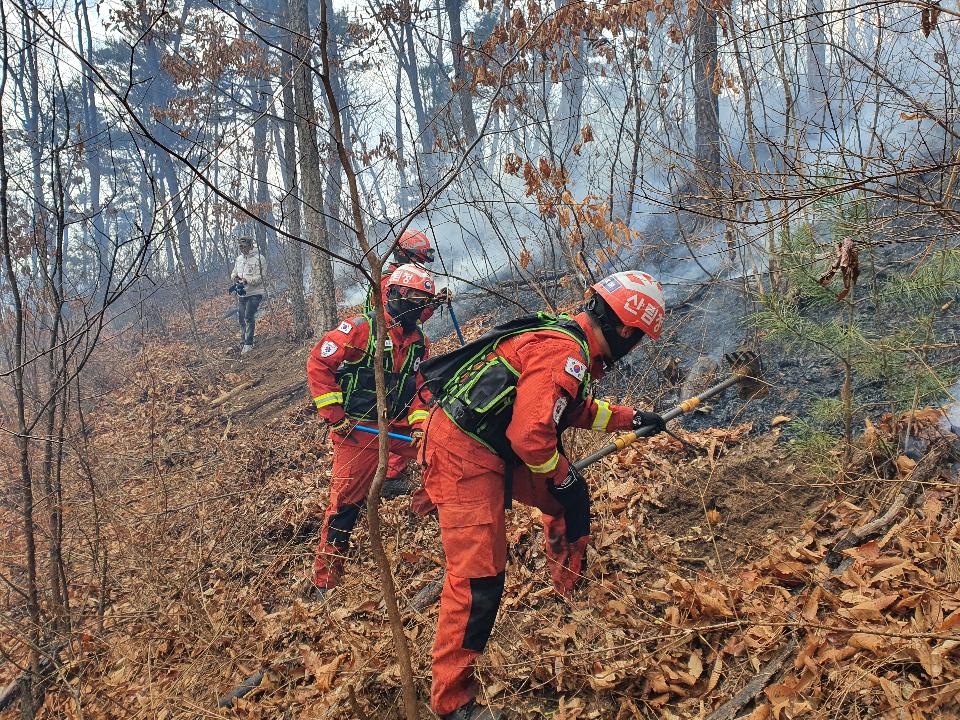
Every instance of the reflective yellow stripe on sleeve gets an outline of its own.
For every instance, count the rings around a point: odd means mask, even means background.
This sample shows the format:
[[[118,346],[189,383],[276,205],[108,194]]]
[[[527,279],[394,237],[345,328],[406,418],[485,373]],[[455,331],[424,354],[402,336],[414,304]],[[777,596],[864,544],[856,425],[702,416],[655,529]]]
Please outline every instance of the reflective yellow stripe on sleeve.
[[[429,411],[423,409],[419,409],[410,413],[407,418],[408,423],[412,424],[426,420],[429,416]]]
[[[342,392],[331,392],[314,397],[313,401],[316,408],[322,408],[330,405],[343,403],[343,396]]]
[[[610,419],[612,415],[609,402],[598,400],[594,400],[597,407],[595,417],[592,424],[591,429],[597,431],[606,431]]]
[[[559,452],[556,450],[550,459],[543,463],[538,465],[532,465],[528,463],[527,466],[532,472],[542,474],[551,472],[556,469],[559,462]]]

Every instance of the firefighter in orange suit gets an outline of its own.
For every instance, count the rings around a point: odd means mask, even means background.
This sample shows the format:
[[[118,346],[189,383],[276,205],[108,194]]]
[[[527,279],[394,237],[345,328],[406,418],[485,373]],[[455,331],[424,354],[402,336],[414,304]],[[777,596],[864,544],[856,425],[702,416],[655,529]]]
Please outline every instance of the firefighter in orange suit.
[[[325,335],[314,347],[307,362],[308,383],[319,415],[330,425],[330,435],[333,445],[333,464],[329,502],[320,531],[320,541],[314,564],[314,584],[320,595],[338,583],[349,546],[349,538],[372,482],[378,462],[378,436],[353,429],[358,423],[372,428],[378,425],[374,373],[375,334],[373,313],[368,313],[343,322]],[[429,352],[429,343],[419,326],[422,314],[436,294],[434,282],[428,273],[414,264],[399,266],[391,273],[386,286],[386,312],[387,334],[384,349],[389,431],[408,434],[428,416],[416,388],[420,385],[419,368]],[[415,457],[415,448],[411,443],[390,439],[390,452],[408,458]]]
[[[385,303],[390,275],[398,267],[403,264],[414,264],[422,268],[435,262],[435,251],[428,237],[421,230],[407,229],[400,236],[393,254],[393,262],[387,266],[381,281],[381,290]],[[403,454],[391,452],[388,459],[386,482],[399,478],[411,459]],[[435,295],[433,302],[423,309],[420,321],[425,323],[434,313],[438,305],[447,302],[451,296],[449,289],[445,288]],[[427,498],[423,495],[421,498],[425,503],[422,507],[415,504],[414,510],[419,516],[433,509]],[[364,313],[373,314],[373,297],[371,288],[367,295],[364,306]]]
[[[463,348],[425,363],[422,374],[437,403],[427,422],[421,451],[427,492],[437,506],[447,569],[433,653],[431,707],[445,720],[477,720],[501,717],[497,711],[477,704],[473,665],[491,634],[504,586],[507,549],[504,510],[511,498],[539,508],[543,514],[548,563],[555,590],[569,596],[584,570],[590,519],[589,493],[585,480],[568,461],[558,440],[564,427],[578,427],[611,432],[648,426],[663,430],[662,416],[594,399],[590,392],[591,382],[603,376],[605,367],[623,357],[645,337],[659,337],[665,313],[661,285],[647,273],[634,271],[613,274],[595,285],[585,311],[573,317],[543,315],[521,318],[501,326]]]

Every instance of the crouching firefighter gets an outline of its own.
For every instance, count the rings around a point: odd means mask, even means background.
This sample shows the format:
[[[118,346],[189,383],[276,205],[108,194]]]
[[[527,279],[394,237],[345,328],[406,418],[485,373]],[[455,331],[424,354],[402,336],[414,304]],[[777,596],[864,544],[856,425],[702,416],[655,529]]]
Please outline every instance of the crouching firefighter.
[[[427,422],[421,449],[426,491],[437,506],[447,567],[433,652],[431,705],[443,719],[474,720],[498,718],[500,714],[477,704],[473,665],[492,632],[504,586],[506,558],[505,509],[514,499],[542,510],[549,570],[556,591],[567,597],[583,574],[590,531],[590,496],[585,480],[565,458],[559,435],[569,426],[610,432],[648,426],[664,429],[664,420],[658,415],[592,398],[591,383],[603,376],[605,368],[631,351],[646,335],[655,340],[660,335],[664,317],[662,287],[650,274],[634,271],[617,273],[596,284],[584,311],[572,317],[541,314],[507,322],[462,348],[424,363],[421,372],[436,402]]]
[[[353,429],[358,425],[378,427],[375,381],[375,323],[372,311],[344,322],[324,335],[312,350],[307,363],[308,382],[319,416],[328,423],[333,447],[333,460],[329,504],[324,515],[314,567],[313,581],[320,594],[338,583],[349,546],[349,539],[372,482],[378,463],[378,436]],[[387,331],[384,347],[388,431],[410,434],[428,415],[417,392],[421,362],[428,356],[429,342],[419,327],[421,315],[435,295],[435,284],[427,272],[408,263],[392,271],[387,284],[385,315]],[[390,439],[389,451],[409,459],[415,456],[415,446],[408,442]],[[414,501],[430,503],[428,499],[415,497]]]

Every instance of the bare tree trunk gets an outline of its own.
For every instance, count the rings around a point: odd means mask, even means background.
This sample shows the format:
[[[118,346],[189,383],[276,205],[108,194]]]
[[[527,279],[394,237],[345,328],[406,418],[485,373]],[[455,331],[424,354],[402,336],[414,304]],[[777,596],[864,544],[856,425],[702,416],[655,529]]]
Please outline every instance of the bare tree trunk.
[[[323,185],[316,134],[317,114],[313,92],[312,73],[310,66],[312,41],[310,33],[306,0],[290,0],[289,5],[293,53],[298,63],[294,73],[294,84],[296,125],[299,148],[300,170],[303,188],[304,216],[308,239],[318,248],[329,248],[329,239],[325,230],[322,210],[324,206]],[[337,322],[337,314],[332,261],[326,253],[316,250],[311,255],[314,334],[319,337]]]
[[[267,77],[268,67],[257,68],[256,74],[251,81],[251,104],[256,114],[254,118],[254,139],[253,146],[255,175],[254,179],[257,216],[265,222],[255,222],[255,235],[260,249],[267,257],[271,246],[276,244],[275,218],[269,189],[267,141],[269,125],[273,122],[265,113],[267,109],[267,101],[271,94],[271,88]],[[267,37],[271,29],[261,16],[256,21],[257,34],[261,37]],[[286,53],[282,53],[285,59],[290,59]]]
[[[10,237],[8,194],[9,177],[6,162],[7,155],[3,122],[7,115],[5,102],[7,81],[9,74],[9,49],[7,43],[6,13],[1,13],[3,28],[3,66],[0,78],[0,240],[14,316],[10,375],[13,389],[17,428],[15,439],[18,457],[22,530],[24,534],[27,587],[25,592],[30,622],[26,640],[29,646],[29,666],[21,696],[21,713],[24,718],[34,718],[36,701],[34,687],[38,681],[40,672],[41,618],[37,581],[35,526],[33,513],[34,503],[30,462],[29,430],[26,419],[26,398],[24,386],[24,374],[26,359],[24,306],[14,262],[15,253]]]
[[[285,32],[283,40],[285,52],[281,52],[281,71],[283,115],[283,145],[278,144],[278,149],[282,154],[281,168],[285,187],[285,193],[281,202],[281,210],[287,232],[295,237],[300,237],[302,230],[301,205],[297,194],[298,182],[296,143],[295,110],[292,84],[293,64],[289,52],[291,48],[291,37]],[[306,337],[309,333],[303,278],[304,271],[303,250],[300,242],[288,240],[284,242],[288,271],[293,315],[294,335],[298,338]],[[285,14],[289,18],[289,3],[285,3]]]
[[[718,62],[717,41],[717,22],[715,11],[709,6],[710,0],[697,0],[694,21],[694,76],[693,81],[695,105],[695,136],[697,176],[702,191],[709,197],[719,192],[721,176],[719,117],[719,98],[713,87]]]
[[[412,20],[407,19],[402,28],[402,38],[398,38],[398,42],[403,44],[402,48],[398,54],[398,58],[407,76],[413,101],[424,166],[421,172],[421,176],[428,184],[434,180],[435,172],[434,132],[427,116],[421,87],[417,55],[413,40],[413,27]]]
[[[411,189],[408,183],[406,168],[402,101],[402,71],[398,63],[395,79],[395,139],[397,154],[397,164],[400,182],[399,197],[400,212],[406,213],[410,206],[410,197]]]
[[[829,104],[829,100],[827,92],[828,74],[826,63],[826,50],[824,4],[823,0],[807,0],[805,24],[806,24],[806,78],[809,115],[812,125],[808,130],[821,133],[825,127]]]
[[[96,250],[95,294],[102,299],[110,289],[103,283],[103,277],[109,272],[110,262],[109,240],[102,216],[101,199],[101,172],[100,155],[97,142],[88,142],[85,146],[85,162],[89,180],[88,202],[93,231],[94,246]],[[104,130],[97,105],[93,81],[85,74],[81,74],[81,94],[83,101],[83,114],[86,139],[98,138]],[[81,49],[88,63],[93,64],[95,60],[87,3],[82,0],[77,0],[75,7],[77,22],[78,45]]]
[[[583,36],[579,35],[570,41],[570,50],[569,69],[560,73],[561,95],[556,117],[553,149],[557,158],[563,165],[568,166],[572,160],[571,154],[573,147],[578,141],[581,124],[582,108],[584,93],[584,64],[585,45]],[[580,8],[570,0],[556,0],[555,6],[558,12],[581,12]]]
[[[454,88],[460,104],[461,118],[467,142],[472,143],[477,137],[477,126],[467,74],[465,70],[463,36],[461,24],[462,0],[445,0],[445,6],[450,28],[450,42],[452,47],[454,72]]]

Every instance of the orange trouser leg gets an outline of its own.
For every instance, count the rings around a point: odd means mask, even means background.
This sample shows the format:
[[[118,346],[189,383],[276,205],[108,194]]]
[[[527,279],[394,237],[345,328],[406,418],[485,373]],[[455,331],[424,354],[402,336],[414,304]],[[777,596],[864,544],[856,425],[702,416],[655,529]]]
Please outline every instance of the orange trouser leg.
[[[396,453],[391,452],[388,458],[388,466],[386,476],[387,479],[394,479],[400,476],[406,468],[410,461],[410,457]]]
[[[374,435],[354,431],[344,439],[332,434],[333,446],[333,465],[329,503],[325,513],[314,565],[314,583],[319,587],[333,587],[338,583],[349,544],[350,536],[367,496],[378,465],[378,438]],[[391,442],[391,451],[403,456],[405,460],[414,456],[415,450],[407,443]]]
[[[506,559],[503,463],[493,454],[459,431],[442,412],[434,412],[425,449],[425,488],[437,506],[446,563],[446,578],[441,597],[439,618],[433,652],[431,706],[438,715],[450,713],[474,698],[477,692],[473,669],[475,659],[484,649],[493,627],[503,591]]]

